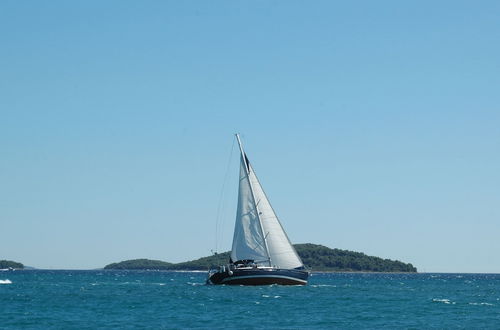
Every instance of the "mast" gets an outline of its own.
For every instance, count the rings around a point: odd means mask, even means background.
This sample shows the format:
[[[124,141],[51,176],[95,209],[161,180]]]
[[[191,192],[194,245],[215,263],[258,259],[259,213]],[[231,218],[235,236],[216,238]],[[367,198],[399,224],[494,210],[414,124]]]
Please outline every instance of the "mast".
[[[252,198],[255,209],[259,223],[259,227],[264,241],[266,253],[268,257],[268,260],[271,267],[272,265],[272,261],[270,256],[269,249],[267,241],[267,236],[265,235],[259,210],[258,210],[253,188],[252,184],[250,180],[248,180],[249,185]],[[241,142],[240,137],[238,133],[235,134],[235,135],[237,139],[242,158],[245,166],[246,172],[247,177],[249,177],[250,169],[248,161]]]

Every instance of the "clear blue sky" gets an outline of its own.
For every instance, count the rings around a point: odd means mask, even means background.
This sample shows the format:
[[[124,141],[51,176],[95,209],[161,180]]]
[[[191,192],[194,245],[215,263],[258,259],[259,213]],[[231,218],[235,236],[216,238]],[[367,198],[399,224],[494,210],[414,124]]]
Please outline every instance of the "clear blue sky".
[[[147,258],[178,262],[207,255],[214,249],[217,208],[235,132],[241,132],[248,155],[293,243],[311,242],[413,263],[422,272],[500,272],[500,26],[498,1],[115,1],[4,1],[0,2],[0,249],[0,259],[16,260],[37,268],[97,268],[113,262],[134,258]],[[218,251],[230,249],[236,204],[238,160],[234,149],[224,196]]]

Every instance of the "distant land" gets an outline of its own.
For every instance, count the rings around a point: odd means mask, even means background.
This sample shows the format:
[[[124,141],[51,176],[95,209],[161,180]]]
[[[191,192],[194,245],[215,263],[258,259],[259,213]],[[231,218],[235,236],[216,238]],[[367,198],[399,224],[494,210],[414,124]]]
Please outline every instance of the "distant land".
[[[17,269],[24,269],[24,265],[21,263],[13,261],[5,260],[0,260],[0,269],[6,269],[10,268]]]
[[[347,271],[370,272],[417,272],[417,269],[412,264],[367,255],[363,253],[346,250],[337,249],[333,249],[320,245],[308,243],[304,244],[295,244],[294,246],[306,267],[313,271]],[[228,263],[230,252],[224,252],[190,261],[178,263],[171,263],[157,260],[141,259],[128,260],[107,265],[103,269],[126,270],[207,270],[208,268]]]
[[[132,260],[128,260],[117,263],[113,263],[108,265],[103,268],[106,269],[112,269],[133,270],[170,270],[173,264],[168,262],[158,260],[142,259],[134,259]]]

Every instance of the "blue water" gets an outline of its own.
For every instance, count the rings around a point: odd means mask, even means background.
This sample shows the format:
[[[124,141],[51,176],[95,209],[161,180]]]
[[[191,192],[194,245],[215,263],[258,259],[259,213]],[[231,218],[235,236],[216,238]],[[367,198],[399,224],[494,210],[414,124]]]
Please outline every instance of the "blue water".
[[[139,328],[163,329],[180,328],[239,328],[250,329],[271,328],[276,329],[373,328],[435,328],[500,329],[500,275],[490,274],[374,274],[344,273],[312,274],[309,285],[302,287],[273,286],[255,287],[210,286],[204,285],[206,274],[186,272],[112,271],[16,271],[12,272],[0,272],[0,329],[58,329]]]

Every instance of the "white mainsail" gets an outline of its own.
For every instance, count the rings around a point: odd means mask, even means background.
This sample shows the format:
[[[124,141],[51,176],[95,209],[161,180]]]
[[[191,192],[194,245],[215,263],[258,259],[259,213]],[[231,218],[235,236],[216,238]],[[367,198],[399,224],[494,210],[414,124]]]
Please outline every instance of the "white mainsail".
[[[300,258],[291,244],[278,219],[259,182],[258,179],[243,150],[238,136],[237,135],[241,153],[239,187],[238,205],[231,257],[233,261],[249,259],[254,260],[260,265],[288,269],[303,267]]]
[[[245,161],[242,156],[240,169],[239,186],[238,203],[237,212],[231,257],[233,261],[244,260],[254,260],[257,262],[265,264],[269,267],[268,259],[269,259],[261,226],[259,220],[258,214],[256,209],[246,168]]]

